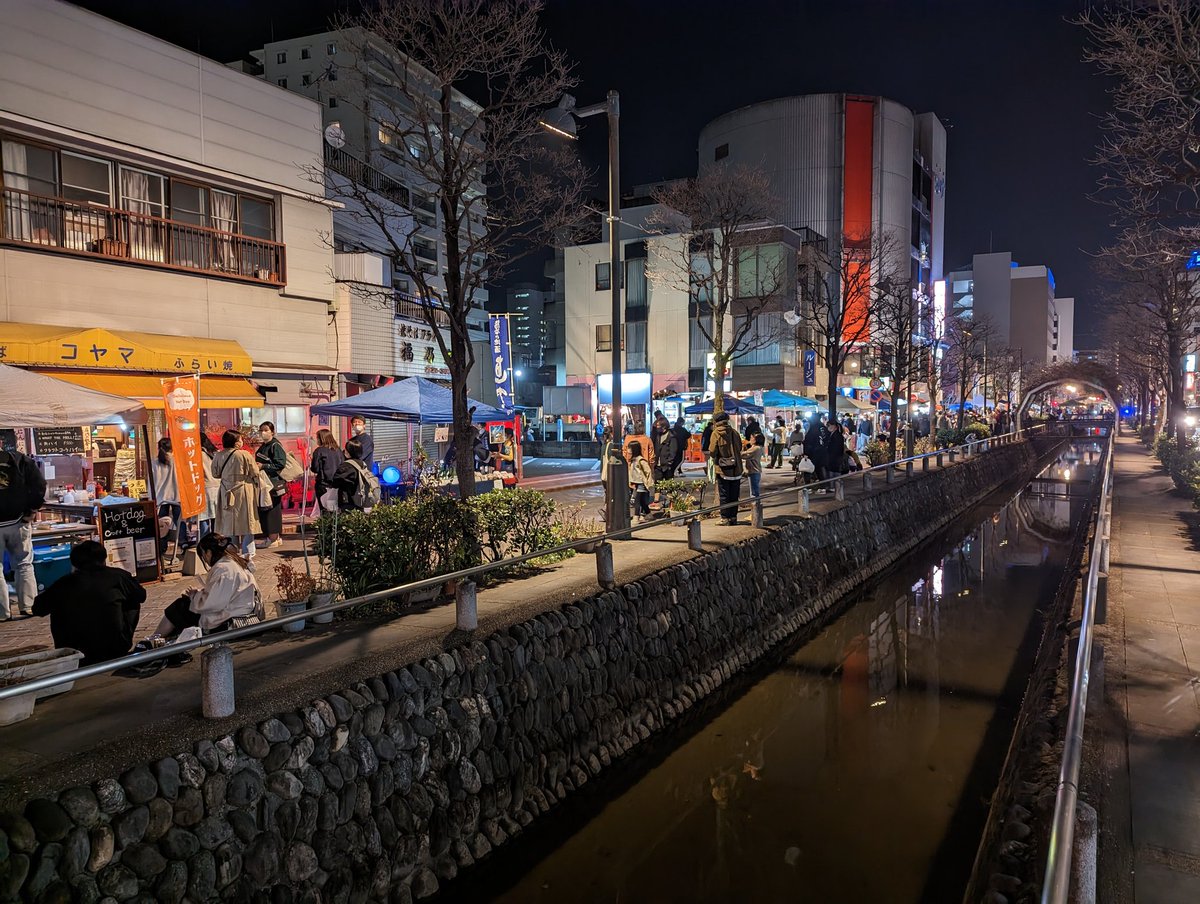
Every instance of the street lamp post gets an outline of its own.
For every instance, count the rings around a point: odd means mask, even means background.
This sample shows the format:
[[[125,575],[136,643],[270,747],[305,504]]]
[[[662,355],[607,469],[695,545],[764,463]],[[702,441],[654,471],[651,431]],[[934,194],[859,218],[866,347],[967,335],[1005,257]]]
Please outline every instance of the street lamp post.
[[[607,472],[606,503],[608,531],[622,530],[630,526],[628,490],[628,466],[623,454],[622,359],[622,285],[620,230],[619,135],[619,93],[610,90],[604,102],[581,108],[575,108],[575,98],[565,94],[557,106],[543,115],[540,124],[551,132],[573,140],[577,139],[576,119],[605,113],[608,127],[609,185],[609,242],[610,258],[612,385],[610,430],[612,435]]]

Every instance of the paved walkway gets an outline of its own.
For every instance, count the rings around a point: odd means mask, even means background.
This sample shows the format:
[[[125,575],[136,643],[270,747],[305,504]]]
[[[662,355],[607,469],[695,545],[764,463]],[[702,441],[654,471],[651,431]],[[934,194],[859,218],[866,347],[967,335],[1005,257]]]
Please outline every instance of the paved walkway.
[[[1101,836],[1099,901],[1145,904],[1192,904],[1200,900],[1200,700],[1196,697],[1200,669],[1200,522],[1190,500],[1173,494],[1171,481],[1148,451],[1131,436],[1117,439],[1113,537],[1110,558],[1108,623],[1100,635],[1105,637],[1105,777],[1101,779]]]

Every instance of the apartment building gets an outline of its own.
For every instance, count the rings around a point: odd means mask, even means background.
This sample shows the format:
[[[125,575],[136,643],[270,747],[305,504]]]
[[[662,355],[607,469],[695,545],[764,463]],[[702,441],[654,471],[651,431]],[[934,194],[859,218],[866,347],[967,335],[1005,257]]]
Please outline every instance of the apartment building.
[[[332,208],[304,174],[322,166],[321,113],[315,102],[59,0],[6,0],[0,36],[0,200],[0,360],[163,407],[158,376],[200,372],[202,416],[210,433],[269,417],[286,433],[308,433],[308,403],[327,397],[332,376],[326,332],[333,295]]]

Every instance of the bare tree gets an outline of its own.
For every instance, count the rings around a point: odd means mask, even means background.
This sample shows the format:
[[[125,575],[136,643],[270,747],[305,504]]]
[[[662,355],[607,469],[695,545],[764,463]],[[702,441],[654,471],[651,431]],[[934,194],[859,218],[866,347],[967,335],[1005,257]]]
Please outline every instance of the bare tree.
[[[901,413],[900,400],[908,402],[912,394],[913,379],[919,365],[916,347],[919,319],[919,311],[910,277],[905,272],[899,280],[881,282],[875,303],[874,314],[878,343],[884,347],[884,359],[891,381],[890,396],[893,426],[889,433],[888,445],[891,460],[896,460],[899,418]]]
[[[1102,327],[1102,346],[1105,350],[1107,360],[1117,373],[1129,396],[1136,400],[1138,411],[1138,427],[1150,426],[1149,418],[1151,401],[1165,395],[1170,369],[1165,346],[1165,338],[1149,309],[1126,294],[1113,297]]]
[[[723,376],[730,362],[778,338],[777,331],[760,331],[760,317],[774,301],[778,307],[780,293],[788,283],[787,254],[761,242],[770,236],[769,221],[775,202],[763,171],[745,166],[730,167],[718,164],[704,167],[696,178],[674,181],[654,191],[653,199],[663,207],[648,218],[648,228],[661,235],[648,263],[647,276],[652,285],[666,286],[689,294],[694,321],[712,351],[715,388],[714,415],[724,411]]]
[[[566,58],[547,44],[539,23],[541,0],[379,0],[358,16],[340,21],[340,42],[356,61],[345,100],[362,114],[368,135],[397,150],[408,187],[388,178],[346,178],[327,172],[327,193],[345,204],[347,215],[381,237],[397,271],[407,277],[448,366],[453,397],[454,436],[471,436],[467,388],[475,357],[467,320],[483,289],[517,259],[546,245],[559,231],[581,222],[586,175],[571,150],[547,141],[538,119],[573,83]],[[474,463],[470,442],[457,442],[456,473],[462,495],[474,492]],[[435,230],[445,254],[445,268],[437,267],[438,252],[421,239],[421,222]]]
[[[947,321],[944,338],[946,349],[943,364],[947,372],[946,376],[954,380],[957,391],[958,413],[956,419],[956,429],[961,430],[964,425],[967,398],[974,394],[982,369],[983,356],[994,334],[993,324],[984,316],[971,320],[955,317]]]
[[[879,232],[845,239],[839,244],[805,246],[800,257],[800,283],[804,295],[801,310],[824,346],[824,356],[828,374],[829,418],[836,418],[837,380],[849,356],[872,340],[873,317],[883,297],[907,281],[907,261],[902,244],[893,233]]]
[[[1084,57],[1111,79],[1112,109],[1100,119],[1104,135],[1094,162],[1104,169],[1095,198],[1111,208],[1118,223],[1131,228],[1169,228],[1194,238],[1200,206],[1200,6],[1193,0],[1156,0],[1134,5],[1108,4],[1089,11],[1077,20],[1091,40]]]

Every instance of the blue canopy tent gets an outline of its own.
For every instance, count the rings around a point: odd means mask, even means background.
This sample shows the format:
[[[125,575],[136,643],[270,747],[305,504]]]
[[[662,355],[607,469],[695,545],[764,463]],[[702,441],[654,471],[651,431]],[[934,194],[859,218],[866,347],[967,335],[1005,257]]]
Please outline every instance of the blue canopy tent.
[[[361,416],[366,418],[427,424],[447,424],[453,422],[452,392],[448,389],[421,377],[412,377],[350,397],[312,406],[310,410],[314,413],[345,417]],[[468,406],[474,408],[473,423],[510,420],[514,416],[500,409],[468,398]]]
[[[819,403],[812,399],[792,393],[774,389],[763,392],[762,401],[764,408],[783,408],[798,409],[802,408],[813,409],[820,407]]]
[[[751,402],[726,395],[724,399],[724,411],[730,415],[739,414],[763,414],[763,407],[756,405]],[[709,399],[683,409],[685,414],[713,414],[714,399]]]

